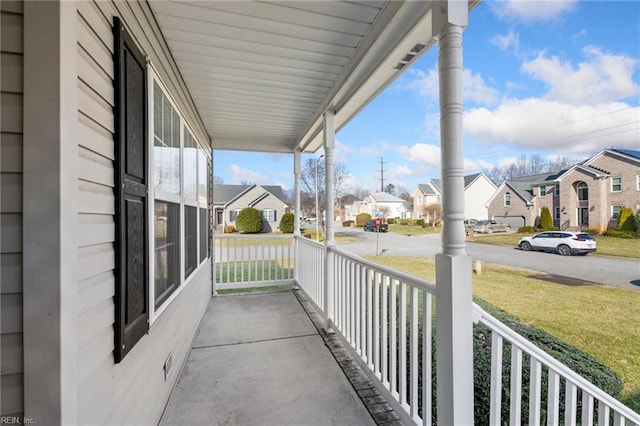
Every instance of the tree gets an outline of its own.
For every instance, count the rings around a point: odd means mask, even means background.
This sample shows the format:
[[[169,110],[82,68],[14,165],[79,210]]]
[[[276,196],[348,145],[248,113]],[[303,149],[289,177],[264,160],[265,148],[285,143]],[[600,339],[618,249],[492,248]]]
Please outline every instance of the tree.
[[[262,213],[258,210],[251,207],[247,207],[243,209],[238,215],[235,222],[237,230],[241,233],[258,233],[262,232],[263,226],[263,222]]]
[[[391,183],[390,183],[386,185],[383,191],[392,195],[395,195],[395,191],[396,189],[395,185]]]
[[[288,212],[288,213],[283,214],[281,219],[280,221],[279,228],[280,232],[289,234],[293,233],[294,229],[294,227],[295,217],[293,213]]]
[[[363,227],[365,223],[371,220],[371,215],[368,213],[359,213],[356,217],[356,226],[361,227]]]
[[[549,208],[545,206],[546,207],[542,207],[540,217],[540,228],[543,229],[552,229],[553,227],[553,221]]]
[[[627,231],[636,232],[636,226],[634,214],[630,207],[623,206],[620,211],[618,215],[617,225],[617,229],[621,231]]]
[[[223,177],[219,176],[214,176],[214,184],[224,184],[224,180]]]
[[[577,159],[569,157],[559,157],[554,160],[546,160],[537,154],[531,154],[527,156],[523,154],[514,162],[500,167],[496,166],[491,169],[485,169],[483,173],[498,186],[506,180],[511,180],[522,177],[546,173],[555,173],[568,168],[577,163]]]
[[[326,210],[326,193],[325,189],[326,185],[325,162],[316,158],[308,158],[303,165],[300,178],[301,182],[301,192],[306,194],[305,203],[312,202],[311,206],[304,206],[306,211],[315,211],[316,177],[317,172],[318,203],[320,212]],[[346,191],[349,174],[344,163],[338,162],[334,164],[334,191],[336,195],[336,201]]]
[[[412,200],[412,196],[407,189],[407,188],[402,185],[397,185],[396,190],[396,195],[400,198],[407,202],[413,201]]]

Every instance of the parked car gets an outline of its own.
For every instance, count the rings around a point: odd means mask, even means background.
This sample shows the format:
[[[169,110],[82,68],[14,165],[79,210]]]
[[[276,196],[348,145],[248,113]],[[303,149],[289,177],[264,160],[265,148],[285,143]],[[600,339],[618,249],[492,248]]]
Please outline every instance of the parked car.
[[[596,241],[590,234],[579,232],[557,231],[547,231],[531,236],[524,237],[518,242],[518,246],[524,251],[535,250],[558,253],[564,256],[575,254],[585,255],[588,253],[596,251]]]
[[[504,232],[510,232],[511,228],[510,224],[504,223],[499,222],[495,220],[481,220],[476,222],[476,223],[473,227],[473,231],[476,233],[483,233]]]
[[[365,231],[378,232],[378,228],[376,226],[376,222],[375,220],[371,220],[367,222],[366,222],[363,228],[364,230]],[[388,230],[388,224],[384,223],[381,223],[379,228],[379,232],[387,232]]]
[[[475,219],[465,219],[464,221],[464,225],[465,229],[470,229],[474,227],[477,223],[478,221]]]

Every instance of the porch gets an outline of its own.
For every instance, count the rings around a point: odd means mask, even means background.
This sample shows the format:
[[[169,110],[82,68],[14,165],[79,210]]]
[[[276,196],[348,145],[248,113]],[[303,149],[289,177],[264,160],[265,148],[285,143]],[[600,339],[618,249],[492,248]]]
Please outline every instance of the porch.
[[[293,285],[296,289],[292,291],[214,297],[163,417],[162,424],[366,424],[438,424],[437,397],[441,390],[436,384],[438,366],[434,283],[370,262],[334,246],[328,246],[297,236],[216,237],[214,284],[217,289]],[[491,373],[486,382],[476,380],[474,387],[486,389],[491,399],[480,410],[475,406],[475,424],[586,425],[640,425],[640,416],[510,329],[478,306],[473,305],[473,326],[487,329],[486,349],[490,359]],[[383,421],[373,419],[361,401],[371,402],[372,391],[377,395],[370,413],[384,413]],[[358,369],[359,378],[350,382],[344,373]],[[344,359],[349,358],[351,367],[344,369]],[[338,355],[330,353],[338,345]],[[361,385],[365,380],[367,384],[365,393]]]

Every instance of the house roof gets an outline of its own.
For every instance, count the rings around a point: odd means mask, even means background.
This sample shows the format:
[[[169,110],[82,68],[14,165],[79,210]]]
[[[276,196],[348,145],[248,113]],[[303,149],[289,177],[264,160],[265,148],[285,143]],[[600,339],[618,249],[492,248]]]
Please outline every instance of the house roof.
[[[615,148],[616,149],[611,149],[611,151],[623,154],[638,159],[640,159],[640,151],[636,150],[623,149]]]
[[[425,195],[436,195],[434,191],[430,185],[426,184],[419,184],[418,187]]]
[[[412,63],[436,43],[434,36],[440,29],[433,25],[432,10],[438,2],[426,1],[403,2],[383,0],[354,2],[340,1],[297,1],[275,2],[225,1],[152,1],[148,3],[191,96],[194,105],[215,149],[291,153],[298,149],[304,152],[315,152],[323,143],[323,113],[331,108],[335,113],[334,120],[336,133]],[[469,11],[479,5],[477,0],[468,2]]]
[[[281,186],[277,185],[259,185],[255,184],[251,185],[238,185],[216,184],[215,183],[213,193],[213,205],[225,205],[236,199],[254,187],[260,187],[277,198],[284,203],[284,194]],[[253,200],[250,204],[254,204],[259,200]],[[265,194],[261,194],[259,199],[263,198]]]
[[[384,202],[401,203],[405,203],[405,200],[402,199],[391,194],[384,192],[377,192],[369,195],[371,197],[372,197],[375,202]]]

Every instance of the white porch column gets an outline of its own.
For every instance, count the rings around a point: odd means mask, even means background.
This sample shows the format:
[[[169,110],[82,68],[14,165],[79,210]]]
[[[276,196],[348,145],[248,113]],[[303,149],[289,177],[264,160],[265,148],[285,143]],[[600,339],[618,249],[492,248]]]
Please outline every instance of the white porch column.
[[[301,215],[300,200],[300,181],[301,159],[301,153],[299,149],[294,152],[294,204],[295,202],[294,211],[295,220],[294,225],[294,236],[301,236],[300,227],[300,222],[299,220]]]
[[[334,118],[334,111],[326,111],[324,115],[325,186],[325,198],[326,202],[325,213],[325,251],[326,255],[325,274],[325,306],[327,318],[326,317],[325,331],[331,332],[331,323],[334,318],[333,297],[333,287],[334,283],[333,276],[332,254],[329,249],[335,245],[334,207],[335,203],[334,166],[335,135]]]
[[[443,188],[442,205],[443,209],[442,252],[436,256],[437,368],[437,412],[439,424],[456,425],[474,425],[473,407],[474,399],[472,316],[471,259],[466,255],[464,230],[463,105],[462,30],[467,25],[468,9],[467,1],[449,0],[436,3],[433,13],[434,34],[438,34],[440,50],[438,60],[439,74],[442,182]]]
[[[212,295],[213,297],[217,296],[217,292],[216,281],[217,277],[216,272],[217,268],[216,257],[216,240],[217,218],[217,211],[213,202],[215,193],[215,159],[214,150],[212,146],[211,150],[211,174],[210,178],[211,192],[211,215],[212,219],[211,222],[211,239],[210,239],[212,258],[211,260],[212,264]],[[210,147],[213,144],[210,140]]]

